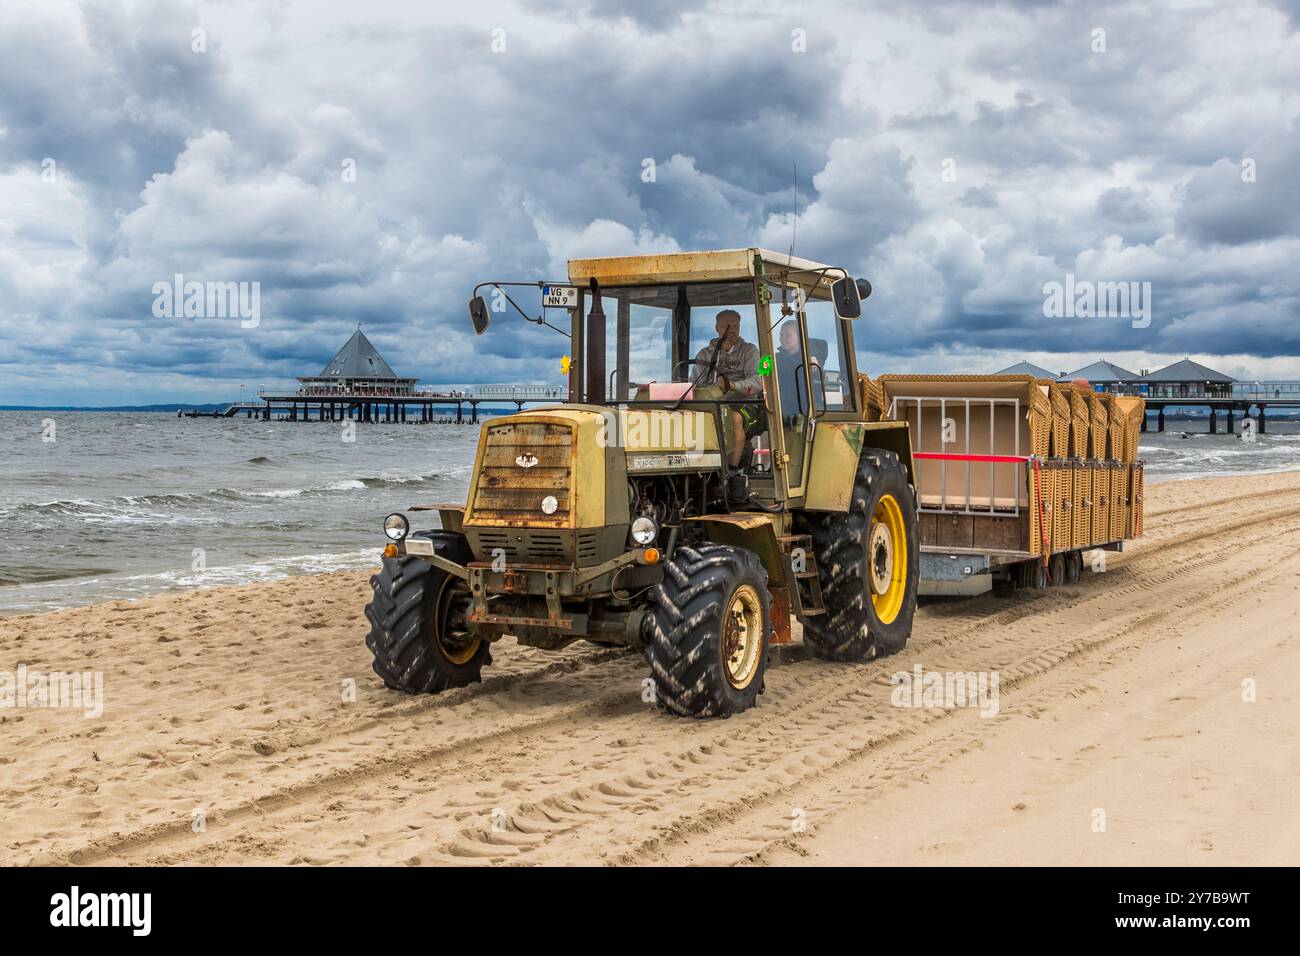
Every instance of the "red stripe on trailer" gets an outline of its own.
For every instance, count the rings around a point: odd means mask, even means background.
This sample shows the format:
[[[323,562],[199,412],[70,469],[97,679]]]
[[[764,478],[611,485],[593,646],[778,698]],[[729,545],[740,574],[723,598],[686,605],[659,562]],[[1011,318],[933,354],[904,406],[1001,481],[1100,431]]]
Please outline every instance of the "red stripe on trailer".
[[[913,454],[913,459],[977,462],[1014,463],[1024,463],[1032,460],[1027,456],[979,455],[951,454],[943,453],[928,453],[918,452]]]

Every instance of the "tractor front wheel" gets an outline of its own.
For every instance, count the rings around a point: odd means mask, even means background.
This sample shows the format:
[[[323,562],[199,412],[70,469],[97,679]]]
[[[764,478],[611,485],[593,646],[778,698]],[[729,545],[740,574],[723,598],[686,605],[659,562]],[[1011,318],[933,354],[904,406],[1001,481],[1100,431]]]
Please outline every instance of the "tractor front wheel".
[[[380,573],[371,577],[373,598],[364,611],[372,627],[365,640],[374,657],[373,669],[389,688],[412,694],[438,692],[479,682],[481,669],[490,659],[488,643],[470,635],[465,626],[465,615],[470,605],[470,593],[462,580],[416,557],[384,558]],[[471,560],[471,552],[463,535],[434,530],[414,535],[433,539],[436,552],[461,564]]]
[[[647,651],[658,703],[671,714],[699,717],[730,716],[752,707],[763,688],[772,626],[767,574],[755,553],[730,546],[704,544],[697,547],[681,546],[664,568],[664,579],[654,598]]]

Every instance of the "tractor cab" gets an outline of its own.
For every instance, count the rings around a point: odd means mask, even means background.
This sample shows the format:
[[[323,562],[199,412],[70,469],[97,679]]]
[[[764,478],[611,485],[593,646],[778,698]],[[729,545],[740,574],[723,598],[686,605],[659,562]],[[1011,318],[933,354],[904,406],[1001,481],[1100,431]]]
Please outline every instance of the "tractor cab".
[[[703,417],[702,429],[721,439],[714,445],[719,471],[740,478],[747,495],[768,503],[802,497],[807,484],[815,425],[819,420],[861,421],[852,328],[871,286],[851,280],[842,269],[759,249],[570,260],[568,284],[538,283],[544,323],[558,310],[566,311],[571,344],[567,403],[627,410],[654,409]],[[478,332],[486,330],[488,308],[478,293],[485,289],[508,296],[512,306],[523,283],[482,283],[470,307]]]

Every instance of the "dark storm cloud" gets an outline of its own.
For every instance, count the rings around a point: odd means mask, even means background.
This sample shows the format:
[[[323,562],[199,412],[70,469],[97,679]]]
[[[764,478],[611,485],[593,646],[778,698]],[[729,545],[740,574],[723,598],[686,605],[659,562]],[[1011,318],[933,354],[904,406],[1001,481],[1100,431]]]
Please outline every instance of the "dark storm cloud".
[[[1293,120],[1289,128],[1246,149],[1241,159],[1221,159],[1209,167],[1197,171],[1185,188],[1178,218],[1180,227],[1189,234],[1209,242],[1236,244],[1300,235],[1300,124]]]
[[[1294,5],[1234,7],[937,3],[919,13],[894,7],[667,4],[582,0],[562,6],[503,2],[472,11],[357,9],[345,4],[55,2],[30,11],[0,13],[0,400],[21,401],[40,388],[81,387],[123,400],[167,390],[229,398],[231,382],[272,381],[318,370],[358,323],[401,371],[437,381],[556,381],[568,340],[504,313],[476,340],[463,313],[473,283],[490,278],[562,278],[569,257],[757,244],[786,250],[798,221],[798,254],[842,264],[873,279],[862,350],[885,363],[980,371],[1028,354],[1071,369],[1098,356],[1231,353],[1260,361],[1297,354],[1300,149],[1292,95],[1300,75]],[[1154,320],[1145,330],[1118,319],[1054,320],[1043,316],[1043,285],[1071,274],[1092,281],[1152,282]],[[173,277],[261,282],[261,325],[154,317],[151,287]],[[206,53],[191,50],[193,29],[206,28]],[[41,178],[45,158],[57,161],[57,179]]]

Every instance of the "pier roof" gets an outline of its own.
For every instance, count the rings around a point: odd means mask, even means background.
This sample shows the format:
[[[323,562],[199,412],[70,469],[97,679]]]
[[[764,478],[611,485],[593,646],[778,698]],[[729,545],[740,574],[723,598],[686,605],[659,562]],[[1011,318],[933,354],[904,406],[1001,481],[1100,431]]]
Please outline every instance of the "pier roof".
[[[1059,377],[1057,381],[1070,381],[1076,378],[1083,378],[1092,383],[1119,382],[1135,382],[1141,380],[1141,376],[1104,360],[1099,361]]]
[[[993,374],[1000,375],[1031,375],[1037,378],[1055,380],[1059,377],[1058,372],[1053,372],[1027,361],[1022,361]]]
[[[361,379],[395,379],[400,378],[364,334],[359,327],[323,370],[318,377]]]
[[[1189,357],[1163,368],[1149,373],[1142,377],[1143,382],[1174,382],[1235,383],[1235,379],[1193,361]]]

